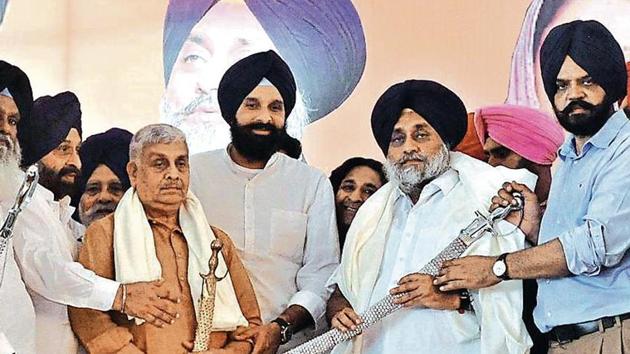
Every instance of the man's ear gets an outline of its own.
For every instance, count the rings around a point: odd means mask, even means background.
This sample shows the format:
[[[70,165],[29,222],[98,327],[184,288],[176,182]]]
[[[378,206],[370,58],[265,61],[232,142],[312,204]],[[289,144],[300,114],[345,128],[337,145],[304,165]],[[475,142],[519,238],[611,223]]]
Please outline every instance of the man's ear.
[[[126,170],[129,177],[131,186],[134,187],[136,186],[138,168],[135,162],[130,160],[126,166]]]

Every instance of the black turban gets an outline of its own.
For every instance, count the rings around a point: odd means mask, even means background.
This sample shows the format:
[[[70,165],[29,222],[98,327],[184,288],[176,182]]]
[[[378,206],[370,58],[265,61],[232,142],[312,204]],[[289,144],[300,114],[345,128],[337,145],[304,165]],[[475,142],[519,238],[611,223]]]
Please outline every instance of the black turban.
[[[439,83],[427,80],[407,80],[407,81],[393,85],[379,98],[372,112],[371,123],[373,134],[379,146],[386,156],[393,130],[400,117],[402,110],[406,108],[411,109],[420,115],[431,125],[450,148],[454,148],[463,138],[467,129],[467,111],[461,99],[453,92]]]
[[[17,107],[20,114],[20,122],[18,125],[18,132],[23,123],[28,120],[33,102],[33,96],[30,82],[26,74],[18,67],[4,61],[0,61],[0,91],[7,89],[11,95]]]
[[[296,96],[296,85],[292,74],[287,64],[272,50],[265,52],[255,53],[237,62],[226,71],[220,82],[218,89],[218,100],[223,118],[231,125],[235,122],[235,116],[238,109],[245,98],[261,81],[264,77],[279,90],[284,102],[285,117],[288,117],[295,104]]]
[[[592,20],[587,21],[577,20],[558,26],[552,29],[542,44],[540,56],[541,73],[546,93],[552,103],[557,89],[556,82],[557,76],[566,57],[569,56],[591,76],[593,80],[603,88],[606,93],[607,102],[611,104],[627,95],[627,75],[623,51],[611,33],[599,22]]]
[[[351,0],[290,0],[280,1],[258,0],[245,0],[246,7],[252,12],[283,58],[287,61],[295,76],[297,85],[304,97],[308,115],[308,124],[323,117],[342,104],[355,88],[364,70],[366,59],[366,47],[364,33],[359,16]],[[217,4],[219,0],[169,0],[164,26],[163,45],[163,62],[165,83],[169,82],[172,69],[182,47],[192,29],[212,7]]]
[[[65,92],[52,96],[42,96],[34,101],[30,118],[21,125],[18,129],[18,139],[22,147],[22,166],[28,166],[38,161],[59,146],[65,139],[72,128],[76,128],[80,136],[82,134],[81,121],[81,113],[80,104],[75,94],[71,92]]]
[[[117,128],[112,128],[103,133],[93,135],[89,137],[83,142],[79,153],[82,164],[81,173],[78,182],[78,192],[73,201],[73,205],[77,206],[81,196],[84,193],[87,182],[96,168],[102,164],[108,167],[120,180],[125,191],[130,187],[130,181],[126,170],[126,166],[129,161],[129,149],[133,134],[126,130]]]

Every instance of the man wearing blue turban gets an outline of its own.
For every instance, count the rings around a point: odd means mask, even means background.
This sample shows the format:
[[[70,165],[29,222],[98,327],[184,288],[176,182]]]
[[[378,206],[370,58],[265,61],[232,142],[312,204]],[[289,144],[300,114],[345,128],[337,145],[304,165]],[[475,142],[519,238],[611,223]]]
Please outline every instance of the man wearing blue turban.
[[[276,2],[257,0],[202,0],[196,1],[170,0],[165,20],[163,49],[164,73],[166,88],[162,103],[162,121],[177,126],[186,133],[191,153],[225,147],[230,140],[229,127],[220,114],[216,94],[219,82],[227,68],[239,60],[251,54],[273,49],[287,62],[296,78],[298,94],[291,124],[287,128],[291,135],[299,138],[304,126],[323,117],[341,105],[351,93],[362,75],[366,57],[365,40],[360,20],[356,11],[350,0],[313,1],[295,0]]]

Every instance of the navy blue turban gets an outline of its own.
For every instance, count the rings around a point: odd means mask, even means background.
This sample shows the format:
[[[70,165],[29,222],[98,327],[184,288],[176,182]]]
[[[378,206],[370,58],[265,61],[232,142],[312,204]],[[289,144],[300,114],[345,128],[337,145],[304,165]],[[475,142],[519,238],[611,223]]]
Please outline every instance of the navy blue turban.
[[[0,61],[0,91],[7,89],[12,97],[17,107],[20,114],[20,121],[18,124],[18,131],[22,128],[20,128],[28,119],[33,103],[33,96],[30,82],[26,74],[18,67],[4,61]]]
[[[218,89],[218,100],[223,118],[231,125],[235,123],[235,116],[238,109],[245,98],[261,81],[264,78],[273,84],[280,93],[283,99],[285,115],[287,118],[295,105],[296,95],[296,86],[292,73],[287,65],[275,52],[271,51],[256,53],[251,55],[238,61],[227,70],[221,80]]]
[[[298,88],[304,97],[308,114],[308,123],[318,120],[340,106],[355,88],[364,70],[366,57],[365,39],[362,26],[358,15],[350,0],[290,0],[280,1],[258,0],[245,0],[246,4],[271,39],[280,54],[288,64],[296,79]],[[217,0],[170,0],[164,24],[163,52],[165,84],[169,81],[172,69],[180,51],[190,32]]]
[[[557,90],[556,79],[562,65],[567,56],[571,57],[574,61],[590,75],[594,81],[602,87],[606,93],[607,102],[611,104],[616,101],[626,96],[627,86],[627,74],[623,52],[619,44],[605,26],[594,20],[585,21],[577,20],[557,26],[551,30],[542,45],[540,55],[541,72],[545,91],[552,104]]]
[[[380,148],[386,156],[394,127],[400,117],[402,110],[406,108],[411,109],[423,117],[435,130],[450,148],[454,148],[463,138],[467,129],[467,111],[461,99],[453,92],[437,82],[426,80],[407,80],[407,81],[393,85],[379,98],[372,112],[371,123],[373,134]]]
[[[130,187],[130,181],[126,170],[126,166],[129,161],[129,149],[133,134],[126,130],[117,128],[112,128],[103,133],[93,135],[89,137],[83,142],[79,153],[82,164],[81,171],[78,182],[78,192],[73,201],[73,205],[77,206],[81,196],[84,192],[88,181],[94,171],[102,164],[108,167],[119,179],[125,191]]]
[[[28,166],[38,161],[59,146],[65,139],[72,128],[76,128],[80,136],[82,134],[81,121],[81,112],[79,100],[73,92],[64,92],[53,96],[42,96],[34,101],[30,118],[18,127],[18,139],[22,147],[22,166]]]

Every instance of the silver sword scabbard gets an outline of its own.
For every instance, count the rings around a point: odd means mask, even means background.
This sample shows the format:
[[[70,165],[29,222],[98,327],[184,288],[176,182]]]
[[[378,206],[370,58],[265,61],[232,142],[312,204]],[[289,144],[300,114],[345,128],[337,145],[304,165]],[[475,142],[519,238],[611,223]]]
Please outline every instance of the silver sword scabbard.
[[[505,219],[512,211],[522,210],[524,201],[521,193],[512,193],[517,203],[504,207],[500,207],[486,215],[478,211],[475,212],[476,217],[467,227],[461,230],[457,238],[421,269],[418,273],[436,276],[445,261],[457,258],[473,243],[479,239],[487,232],[498,235],[495,231],[495,227],[498,222]],[[388,295],[376,303],[372,305],[364,312],[360,316],[363,322],[353,330],[343,332],[337,329],[332,329],[321,335],[285,353],[287,354],[323,354],[333,349],[336,345],[360,334],[385,317],[403,307],[394,303],[395,299],[405,294],[396,295]]]
[[[13,234],[13,229],[18,217],[20,213],[29,203],[37,186],[39,175],[37,165],[32,165],[26,170],[24,178],[13,205],[9,210],[0,230],[0,285],[2,284],[4,276],[4,272],[6,264],[9,240],[10,240]]]

